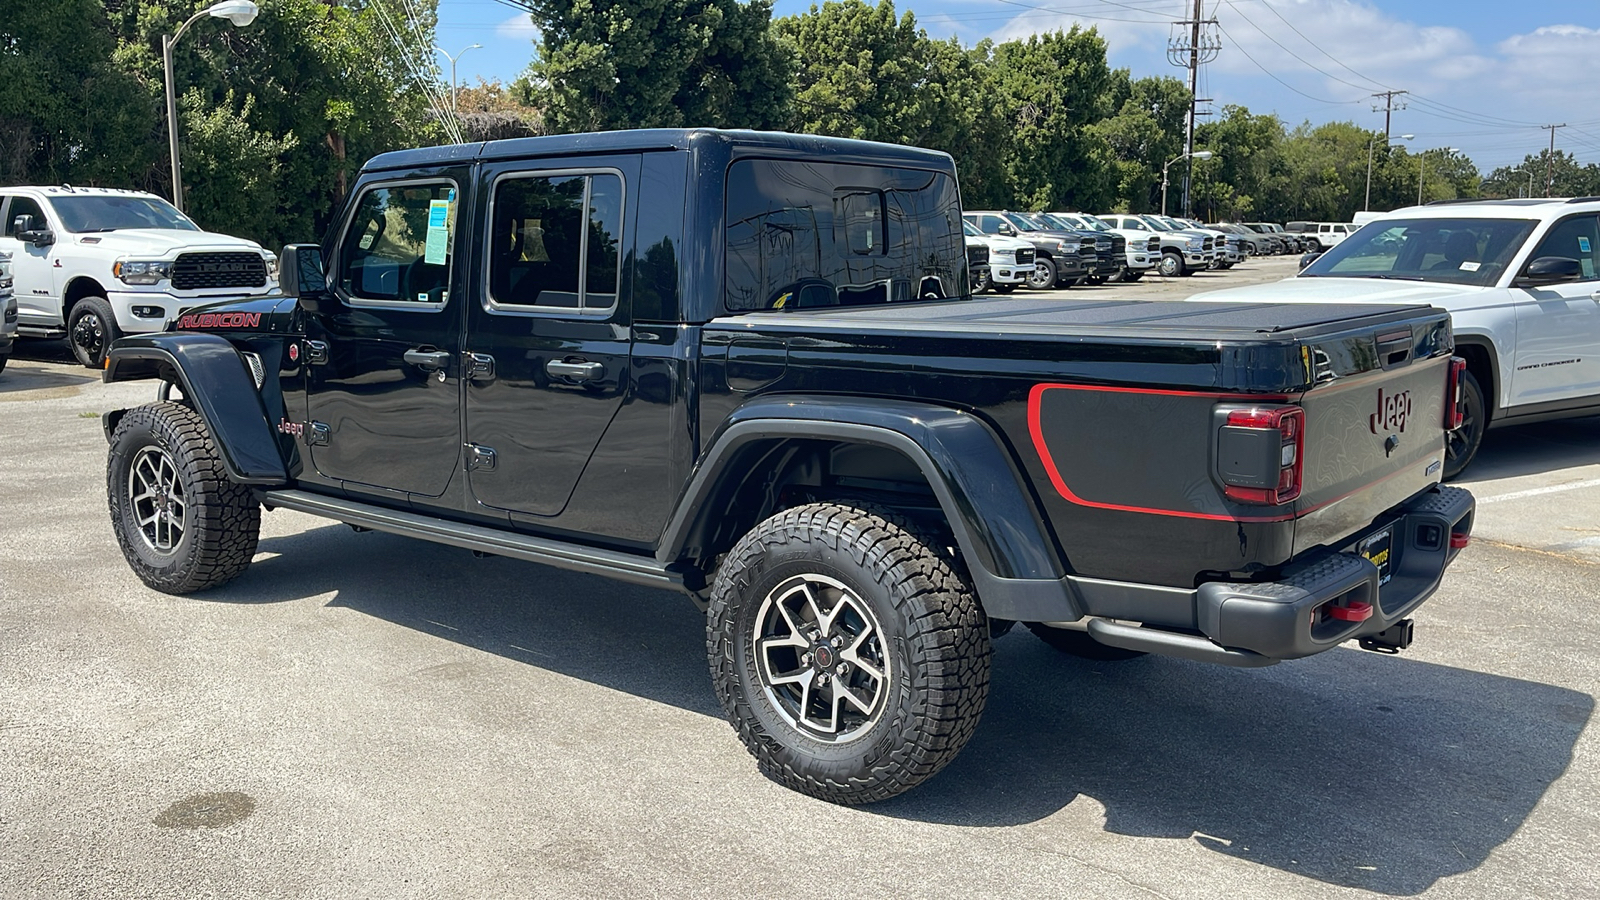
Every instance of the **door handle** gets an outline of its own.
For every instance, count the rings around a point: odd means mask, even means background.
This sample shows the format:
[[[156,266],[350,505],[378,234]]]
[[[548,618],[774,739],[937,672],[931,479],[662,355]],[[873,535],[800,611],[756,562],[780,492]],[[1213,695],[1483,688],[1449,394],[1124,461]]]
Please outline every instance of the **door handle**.
[[[604,375],[605,367],[601,362],[552,360],[546,363],[545,370],[549,376],[567,378],[577,381],[586,381],[599,379]]]
[[[419,367],[427,371],[443,370],[449,364],[452,354],[446,351],[422,349],[409,349],[404,352],[402,357],[405,362]]]
[[[463,358],[463,378],[468,381],[489,381],[495,377],[495,360],[491,355],[473,352],[466,352]]]

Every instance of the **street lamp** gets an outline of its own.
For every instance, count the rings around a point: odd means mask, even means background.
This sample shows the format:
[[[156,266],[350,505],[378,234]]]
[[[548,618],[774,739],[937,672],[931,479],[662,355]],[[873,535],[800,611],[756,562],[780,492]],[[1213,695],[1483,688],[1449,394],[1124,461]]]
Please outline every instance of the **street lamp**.
[[[1442,152],[1447,156],[1456,152],[1459,152],[1459,148],[1443,147],[1445,148],[1436,148],[1419,153],[1419,181],[1417,205],[1422,205],[1423,199],[1423,183],[1426,157],[1426,153],[1438,151]]]
[[[163,58],[170,154],[173,182],[173,205],[181,212],[184,204],[177,132],[177,122],[173,67],[173,47],[191,25],[200,18],[207,16],[225,19],[237,27],[246,27],[255,20],[260,8],[251,0],[223,0],[196,13],[181,25],[172,36],[163,36]]]
[[[1369,143],[1369,160],[1367,169],[1366,188],[1364,207],[1364,211],[1370,211],[1370,194],[1373,159],[1373,149],[1377,139],[1375,136]],[[1399,137],[1403,140],[1410,140],[1416,137],[1412,134],[1404,134]],[[1387,146],[1388,137],[1386,134],[1385,141]]]
[[[458,52],[454,57],[440,48],[435,48],[437,53],[445,56],[450,61],[451,69],[450,80],[451,90],[452,112],[458,115],[459,111],[457,101],[456,72],[456,63],[459,58],[472,49],[479,49],[483,45],[475,43]]]
[[[1162,176],[1162,202],[1161,209],[1162,215],[1166,215],[1168,182],[1168,170],[1172,164],[1189,157],[1195,160],[1204,160],[1211,159],[1214,155],[1213,151],[1202,150],[1191,153],[1185,153],[1173,158],[1163,165]]]

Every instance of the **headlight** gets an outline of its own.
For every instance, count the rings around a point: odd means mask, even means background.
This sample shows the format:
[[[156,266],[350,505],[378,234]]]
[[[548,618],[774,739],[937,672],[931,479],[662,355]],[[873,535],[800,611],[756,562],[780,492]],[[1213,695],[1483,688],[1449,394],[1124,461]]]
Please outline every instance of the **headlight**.
[[[1054,252],[1063,253],[1071,252],[1075,255],[1077,252],[1077,245],[1064,241],[1057,241],[1054,248]]]
[[[125,283],[147,285],[155,284],[170,279],[172,263],[161,261],[137,261],[130,260],[117,262],[113,269],[115,276]]]
[[[1203,249],[1203,239],[1197,237],[1195,238],[1190,238],[1188,242],[1190,249],[1198,250]]]
[[[274,255],[264,255],[263,260],[265,265],[267,277],[272,280],[276,280],[278,272],[278,258]]]

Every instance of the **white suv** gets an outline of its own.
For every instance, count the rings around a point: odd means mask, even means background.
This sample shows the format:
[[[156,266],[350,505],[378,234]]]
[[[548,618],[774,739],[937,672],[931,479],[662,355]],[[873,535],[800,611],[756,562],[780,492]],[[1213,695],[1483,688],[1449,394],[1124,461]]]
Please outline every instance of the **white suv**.
[[[1430,304],[1451,311],[1457,352],[1468,363],[1461,389],[1465,420],[1449,439],[1445,477],[1457,474],[1474,458],[1486,428],[1552,419],[1600,414],[1600,198],[1485,201],[1439,204],[1398,210],[1364,225],[1289,280],[1196,295],[1193,300],[1399,304]],[[1321,367],[1336,377],[1336,359]]]
[[[11,254],[22,337],[68,337],[75,355],[84,365],[100,368],[109,344],[122,334],[159,331],[188,308],[219,300],[276,291],[276,257],[252,241],[204,231],[163,199],[142,192],[61,186],[0,188],[0,252]]]

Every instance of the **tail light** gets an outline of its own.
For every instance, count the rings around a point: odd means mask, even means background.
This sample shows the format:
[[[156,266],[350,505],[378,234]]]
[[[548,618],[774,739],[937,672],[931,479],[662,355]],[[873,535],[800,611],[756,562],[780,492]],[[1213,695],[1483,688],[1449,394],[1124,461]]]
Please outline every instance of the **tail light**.
[[[1230,408],[1219,432],[1217,466],[1226,497],[1237,502],[1258,505],[1284,505],[1299,497],[1302,487],[1305,413],[1299,406]]]
[[[1463,376],[1466,370],[1466,360],[1460,357],[1452,357],[1449,364],[1446,397],[1444,426],[1448,431],[1460,428],[1464,424],[1465,412],[1462,401],[1462,389]]]

